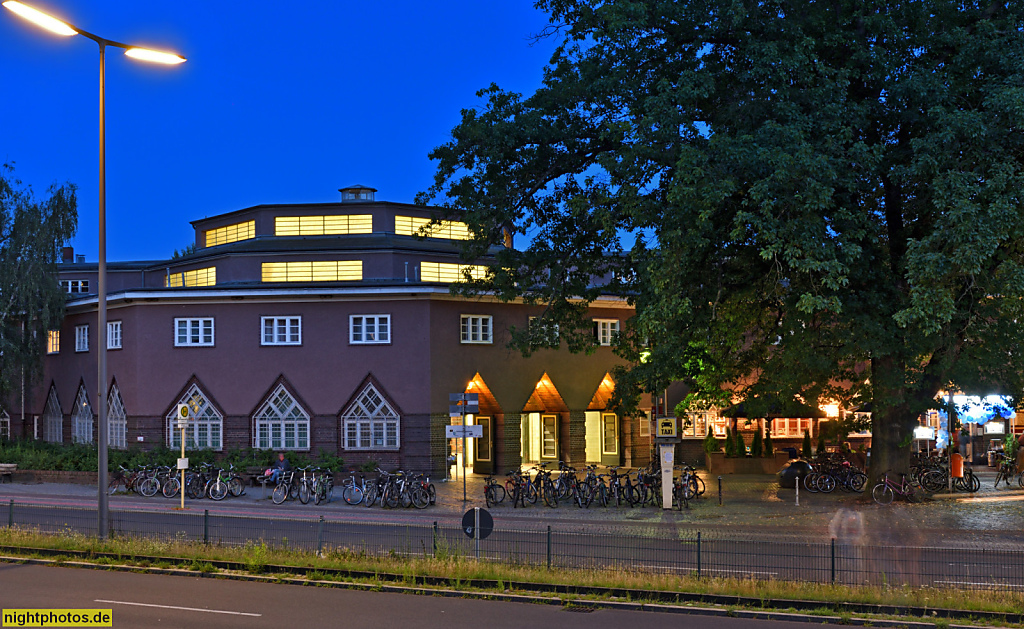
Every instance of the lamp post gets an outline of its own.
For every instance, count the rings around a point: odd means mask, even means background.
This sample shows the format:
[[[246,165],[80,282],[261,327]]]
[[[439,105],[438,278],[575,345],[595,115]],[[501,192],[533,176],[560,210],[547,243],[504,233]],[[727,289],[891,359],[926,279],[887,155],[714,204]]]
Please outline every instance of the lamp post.
[[[108,458],[107,454],[108,438],[106,385],[107,377],[106,359],[107,345],[106,237],[105,176],[105,50],[107,46],[125,49],[125,55],[139,60],[165,64],[180,64],[186,59],[175,54],[136,47],[103,38],[60,20],[16,0],[6,0],[2,5],[19,16],[52,33],[63,36],[81,35],[96,42],[99,48],[99,161],[98,217],[99,223],[98,260],[98,306],[97,347],[98,388],[97,411],[98,484],[98,538],[105,539],[108,529]]]

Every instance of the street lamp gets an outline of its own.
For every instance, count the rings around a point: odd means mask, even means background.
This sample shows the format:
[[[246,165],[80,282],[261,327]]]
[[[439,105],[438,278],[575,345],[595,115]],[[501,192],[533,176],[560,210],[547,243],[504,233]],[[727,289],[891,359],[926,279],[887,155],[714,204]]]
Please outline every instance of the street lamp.
[[[98,398],[97,402],[98,480],[98,538],[105,539],[108,529],[108,458],[107,454],[108,438],[106,386],[107,374],[106,364],[107,340],[106,244],[105,171],[105,48],[109,46],[125,49],[126,56],[145,61],[166,64],[180,64],[186,59],[176,54],[136,47],[103,38],[71,25],[16,0],[6,0],[2,5],[19,16],[57,35],[66,36],[82,35],[96,42],[99,47],[99,201],[98,205],[99,223],[98,267],[98,324],[97,329],[98,353]]]

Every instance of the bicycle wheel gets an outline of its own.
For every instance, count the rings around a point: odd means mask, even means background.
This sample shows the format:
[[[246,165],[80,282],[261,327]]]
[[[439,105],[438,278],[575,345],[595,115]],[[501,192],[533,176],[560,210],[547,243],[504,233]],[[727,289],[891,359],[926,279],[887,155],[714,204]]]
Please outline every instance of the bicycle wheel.
[[[426,509],[429,505],[429,495],[427,490],[421,485],[416,485],[411,492],[411,496],[412,504],[418,509]]]
[[[400,498],[398,486],[394,484],[390,484],[384,489],[381,504],[389,508],[397,508],[400,501]]]
[[[849,480],[849,485],[852,490],[859,493],[864,491],[867,480],[867,475],[861,472],[857,472],[852,474]]]
[[[1024,471],[1022,471],[1017,477],[1017,481],[1018,485],[1022,488],[1024,488]],[[972,475],[972,479],[977,478]]]
[[[377,500],[379,492],[379,489],[376,483],[370,483],[365,489],[362,504],[367,507],[372,507]]]
[[[160,491],[160,482],[154,477],[148,477],[142,481],[139,486],[139,493],[145,497],[153,497]]]
[[[430,505],[436,505],[436,490],[435,486],[431,482],[427,486],[427,491]],[[502,487],[501,496],[502,501],[505,495],[505,491]]]
[[[163,485],[161,489],[163,496],[168,499],[173,498],[180,492],[180,481],[175,477],[169,477]]]
[[[494,489],[493,500],[494,504],[500,504],[505,498],[506,492],[503,486],[498,484],[491,485]],[[429,487],[428,492],[429,494]]]
[[[303,481],[299,484],[298,491],[298,498],[302,504],[308,504],[310,499],[311,495],[310,487],[308,482]]]
[[[120,491],[127,492],[127,487],[124,480],[123,476],[119,476],[111,479],[108,485],[108,494],[112,495]]]
[[[817,472],[812,471],[803,477],[803,485],[806,490],[812,493],[818,493],[817,481],[820,476],[821,475]]]
[[[816,483],[817,490],[824,493],[830,493],[836,489],[836,479],[830,474],[820,474]]]
[[[245,493],[244,485],[241,478],[237,476],[232,476],[228,482],[228,487],[230,494],[234,497],[239,497]]]
[[[404,508],[410,508],[413,504],[412,492],[410,487],[406,484],[399,493],[399,504]]]
[[[538,497],[538,493],[537,488],[534,484],[530,483],[525,486],[525,499],[531,504],[536,504]]]
[[[545,505],[553,508],[558,506],[558,500],[557,491],[553,483],[549,481],[543,485],[543,499]]]
[[[892,502],[894,495],[893,490],[884,482],[876,485],[872,491],[872,496],[875,502],[879,504],[886,505],[890,504]]]
[[[942,471],[936,470],[932,470],[921,475],[920,479],[920,483],[923,488],[930,492],[940,491],[947,485],[947,477]]]
[[[315,505],[319,505],[323,497],[323,481],[315,480],[313,485],[312,494],[313,499]]]
[[[272,495],[272,501],[276,504],[281,504],[289,497],[290,489],[287,483],[281,483],[276,486]]]
[[[345,503],[351,505],[358,505],[363,501],[364,497],[362,489],[356,485],[346,485],[343,490],[342,494],[342,498]]]
[[[492,504],[495,504],[496,502],[493,497],[493,485],[486,485],[484,490],[485,498],[485,504],[486,508],[490,508]]]
[[[229,491],[227,483],[226,483],[218,478],[211,484],[208,490],[209,496],[212,500],[218,501],[222,500],[227,496]]]
[[[328,503],[333,502],[334,482],[330,479],[326,479],[324,487],[324,500]]]
[[[701,478],[695,473],[694,473],[692,477],[695,483],[696,491],[696,495],[699,496],[704,494],[706,490],[705,484]]]

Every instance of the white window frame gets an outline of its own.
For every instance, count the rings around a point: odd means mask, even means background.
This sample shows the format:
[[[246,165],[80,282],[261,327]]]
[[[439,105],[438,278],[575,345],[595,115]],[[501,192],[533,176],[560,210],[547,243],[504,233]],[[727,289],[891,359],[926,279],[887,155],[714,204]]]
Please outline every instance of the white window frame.
[[[401,446],[401,418],[373,384],[368,384],[346,411],[342,415],[341,427],[342,431],[342,441],[345,450],[362,451],[372,451],[377,450],[398,451]]]
[[[598,343],[602,346],[611,346],[620,331],[619,323],[619,319],[593,319],[595,326],[595,332]]]
[[[369,314],[367,315],[349,315],[349,344],[391,344],[391,338],[390,314]]]
[[[460,320],[460,333],[461,343],[466,344],[493,344],[493,315],[461,315]]]
[[[108,443],[111,448],[120,449],[126,449],[126,427],[127,423],[126,419],[126,415],[119,391],[115,383],[111,388],[108,397],[107,423],[108,427]]]
[[[75,326],[75,353],[89,352],[89,325],[87,324]]]
[[[50,390],[44,410],[44,440],[48,442],[57,443],[63,443],[63,415],[56,392],[56,388],[51,386]]]
[[[0,438],[10,439],[10,417],[8,413],[5,409],[0,409]]]
[[[552,345],[558,345],[560,340],[558,324],[542,324],[537,316],[529,316],[528,323],[531,332],[537,332],[543,337],[545,342]]]
[[[93,426],[94,418],[87,392],[84,385],[80,385],[76,398],[74,410],[72,414],[72,443],[80,443],[89,444],[93,443]]]
[[[210,317],[192,317],[188,318],[174,318],[174,347],[195,347],[214,346],[215,335],[214,318]]]
[[[60,348],[60,330],[47,330],[47,354],[59,354]]]
[[[122,321],[118,320],[119,321],[109,321],[107,325],[107,349],[122,349]]]
[[[310,416],[283,385],[278,385],[274,392],[253,416],[253,448],[262,449],[310,451]]]
[[[207,448],[216,451],[223,451],[223,417],[197,385],[193,384],[185,395],[172,406],[171,411],[165,418],[165,423],[168,447],[175,450],[181,450],[181,432],[177,427],[177,404],[186,404],[190,406],[191,414],[186,431],[186,447],[193,449],[200,449]]]
[[[261,316],[260,338],[262,346],[294,346],[302,344],[302,317],[297,315],[290,315],[286,316]]]

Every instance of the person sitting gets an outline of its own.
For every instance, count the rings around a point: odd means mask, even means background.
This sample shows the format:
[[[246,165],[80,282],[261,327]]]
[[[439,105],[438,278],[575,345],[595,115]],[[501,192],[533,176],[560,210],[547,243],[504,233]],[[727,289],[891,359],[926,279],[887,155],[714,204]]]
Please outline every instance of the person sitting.
[[[279,453],[278,459],[274,464],[270,471],[270,482],[277,483],[284,472],[289,471],[291,467],[288,461],[285,457],[284,453]]]

